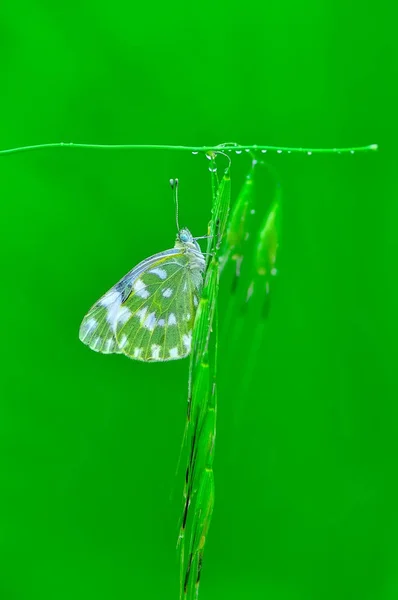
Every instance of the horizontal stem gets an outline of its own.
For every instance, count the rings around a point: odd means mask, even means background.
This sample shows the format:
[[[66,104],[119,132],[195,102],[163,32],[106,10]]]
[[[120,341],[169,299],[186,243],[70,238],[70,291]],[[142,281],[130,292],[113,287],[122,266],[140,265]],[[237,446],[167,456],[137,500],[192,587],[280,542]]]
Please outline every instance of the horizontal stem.
[[[237,145],[221,144],[217,146],[192,146],[172,145],[150,144],[96,144],[65,142],[56,142],[51,143],[32,145],[0,150],[0,155],[17,153],[42,149],[66,147],[71,148],[101,149],[108,150],[171,150],[188,151],[196,153],[203,152],[210,152],[225,151],[238,153],[254,151],[283,153],[281,152],[294,153],[305,153],[309,154],[322,153],[334,154],[364,152],[379,150],[377,143],[366,146],[343,148],[300,148],[276,146],[254,145]]]

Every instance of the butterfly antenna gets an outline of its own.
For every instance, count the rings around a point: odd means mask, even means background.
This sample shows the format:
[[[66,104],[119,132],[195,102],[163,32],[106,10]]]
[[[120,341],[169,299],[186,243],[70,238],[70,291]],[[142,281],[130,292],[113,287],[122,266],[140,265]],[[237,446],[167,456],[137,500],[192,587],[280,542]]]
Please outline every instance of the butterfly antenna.
[[[173,198],[175,203],[176,215],[176,219],[177,231],[180,231],[179,222],[179,215],[178,194],[178,179],[170,179],[170,183],[173,193]]]

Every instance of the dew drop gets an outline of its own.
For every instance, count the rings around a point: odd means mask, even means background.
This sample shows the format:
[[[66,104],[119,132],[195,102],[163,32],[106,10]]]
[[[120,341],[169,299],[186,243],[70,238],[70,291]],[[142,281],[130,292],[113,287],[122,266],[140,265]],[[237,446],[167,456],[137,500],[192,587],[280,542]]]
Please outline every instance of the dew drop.
[[[241,154],[242,152],[242,150],[236,150],[236,152],[235,150],[236,154]]]
[[[217,172],[217,167],[209,167],[209,171],[213,173]]]
[[[277,151],[278,154],[281,154],[282,152],[281,148],[280,150],[279,148]]]
[[[245,152],[249,153],[247,152],[250,152],[250,149],[246,148],[245,151]]]
[[[308,151],[307,154],[308,155],[312,155],[312,151]]]
[[[194,155],[196,155],[200,152],[196,151],[192,151],[193,156]]]
[[[266,149],[262,149],[261,151],[262,153],[266,153],[268,151]]]
[[[288,154],[291,154],[293,152],[290,150],[288,150]]]
[[[351,149],[350,154],[354,154],[355,152],[356,151],[352,150]]]

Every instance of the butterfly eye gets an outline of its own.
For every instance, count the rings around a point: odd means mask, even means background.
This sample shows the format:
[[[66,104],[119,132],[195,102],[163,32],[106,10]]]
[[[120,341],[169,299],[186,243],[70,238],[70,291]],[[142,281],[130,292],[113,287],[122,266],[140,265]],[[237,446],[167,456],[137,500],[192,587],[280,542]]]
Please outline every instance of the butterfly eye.
[[[180,241],[184,243],[188,242],[189,238],[187,234],[184,232],[180,234]]]

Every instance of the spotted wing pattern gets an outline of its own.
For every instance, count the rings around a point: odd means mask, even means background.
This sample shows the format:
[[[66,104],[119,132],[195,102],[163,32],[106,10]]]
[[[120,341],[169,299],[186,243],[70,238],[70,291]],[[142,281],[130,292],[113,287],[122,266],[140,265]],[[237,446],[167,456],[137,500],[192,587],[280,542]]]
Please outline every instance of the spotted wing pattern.
[[[146,259],[132,270],[102,297],[90,310],[82,322],[79,336],[81,341],[97,352],[106,353],[123,353],[131,358],[143,361],[166,361],[182,358],[190,354],[194,317],[202,286],[202,271],[190,258],[189,252],[175,248]]]

